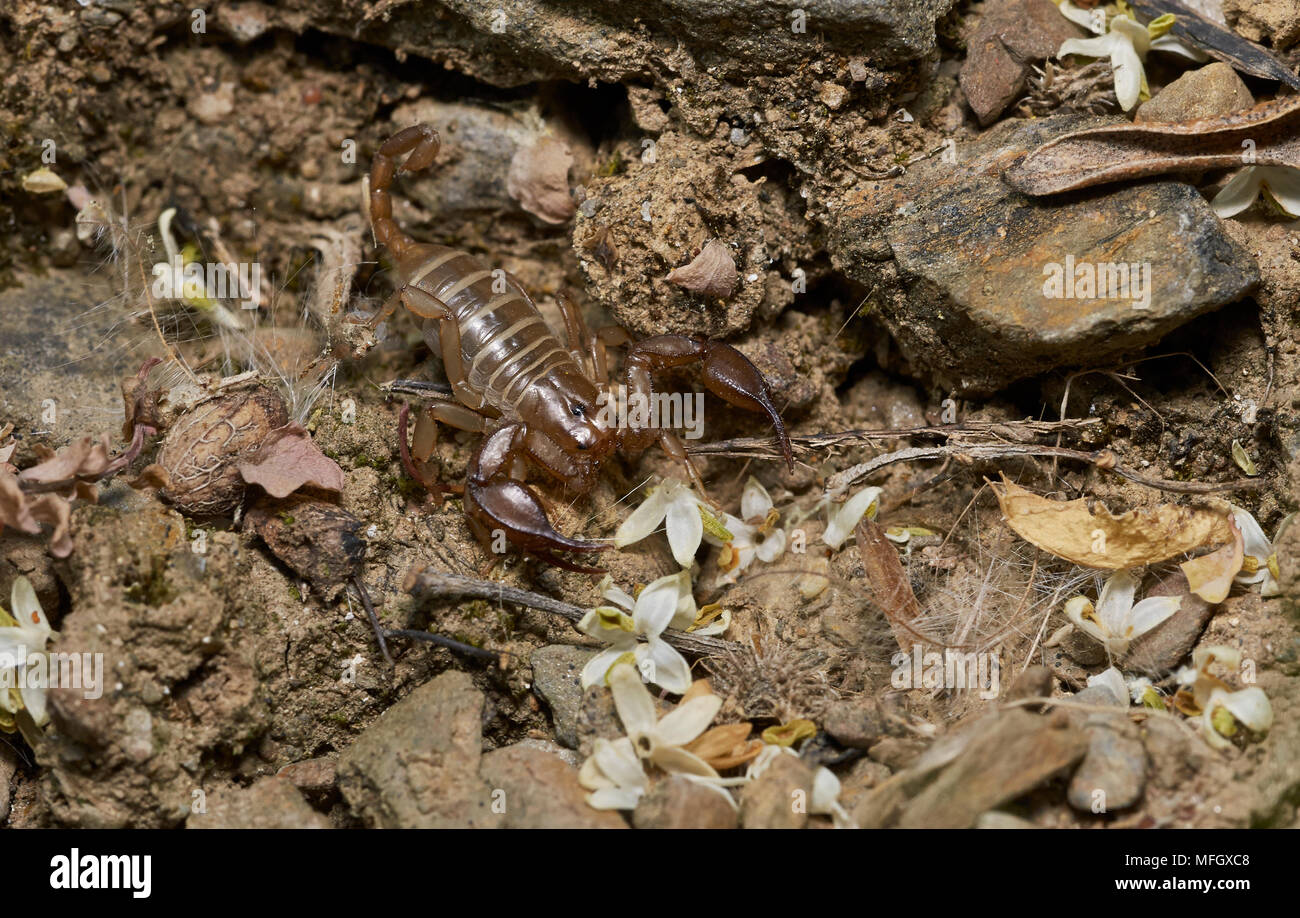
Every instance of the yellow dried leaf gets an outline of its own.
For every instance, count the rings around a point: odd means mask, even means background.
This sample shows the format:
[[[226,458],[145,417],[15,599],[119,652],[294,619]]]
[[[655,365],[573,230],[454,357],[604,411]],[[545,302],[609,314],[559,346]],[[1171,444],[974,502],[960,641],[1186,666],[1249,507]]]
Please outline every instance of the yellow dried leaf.
[[[1055,501],[1030,492],[1003,477],[1002,483],[992,485],[1005,519],[1012,530],[1032,544],[1053,555],[1083,566],[1111,570],[1142,566],[1174,558],[1204,545],[1225,543],[1233,538],[1227,513],[1207,509],[1189,508],[1166,504],[1147,509],[1136,509],[1116,516],[1099,504],[1091,506],[1086,497],[1070,501]]]
[[[1187,579],[1191,592],[1212,604],[1220,603],[1227,597],[1234,579],[1241,570],[1244,562],[1244,549],[1243,536],[1230,516],[1228,522],[1234,537],[1228,544],[1213,552],[1180,564]]]
[[[817,731],[816,726],[812,721],[805,719],[795,719],[786,724],[770,727],[763,731],[762,738],[766,744],[790,747],[801,740],[815,735]]]
[[[1258,469],[1256,463],[1252,460],[1239,440],[1234,439],[1231,445],[1231,449],[1234,460],[1247,476],[1258,476]]]

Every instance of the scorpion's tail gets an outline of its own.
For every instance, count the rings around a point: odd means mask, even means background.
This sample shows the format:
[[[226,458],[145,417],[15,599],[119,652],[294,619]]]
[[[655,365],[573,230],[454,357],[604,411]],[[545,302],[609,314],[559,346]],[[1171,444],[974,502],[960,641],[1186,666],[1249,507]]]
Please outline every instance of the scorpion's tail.
[[[416,244],[414,240],[399,228],[392,216],[391,183],[398,172],[416,172],[431,166],[440,148],[439,134],[428,124],[418,124],[398,132],[381,145],[374,158],[370,175],[370,218],[375,237],[399,261],[406,249]],[[396,160],[409,153],[399,167]]]

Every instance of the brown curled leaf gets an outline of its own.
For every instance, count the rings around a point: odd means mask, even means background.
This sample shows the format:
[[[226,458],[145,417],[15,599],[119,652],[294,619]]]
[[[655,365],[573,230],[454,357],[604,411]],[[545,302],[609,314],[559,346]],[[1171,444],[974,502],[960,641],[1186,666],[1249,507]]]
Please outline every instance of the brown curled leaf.
[[[1174,558],[1208,544],[1220,544],[1233,538],[1228,514],[1210,509],[1190,508],[1166,504],[1147,509],[1135,509],[1119,515],[1111,514],[1102,504],[1093,505],[1086,497],[1070,501],[1055,501],[1033,493],[1009,481],[1003,476],[1001,483],[991,484],[1009,527],[1027,541],[1048,553],[1083,566],[1111,570],[1142,566]]]
[[[1250,109],[1218,117],[1182,122],[1125,122],[1068,133],[1041,146],[1005,170],[1004,180],[1019,192],[1035,196],[1054,194],[1112,182],[1125,181],[1162,174],[1242,167],[1244,150],[1253,150],[1255,165],[1300,167],[1300,95],[1265,102]]]
[[[1213,552],[1185,562],[1180,565],[1186,577],[1191,592],[1207,602],[1214,604],[1220,603],[1227,597],[1234,579],[1244,564],[1244,542],[1242,533],[1230,515],[1228,521],[1233,537],[1229,543]]]
[[[716,239],[707,242],[696,257],[688,264],[674,269],[665,279],[691,292],[709,298],[724,298],[731,295],[737,283],[737,273],[734,260],[728,246]]]
[[[865,518],[857,526],[857,544],[874,598],[889,622],[900,649],[910,654],[916,642],[927,643],[927,639],[915,631],[912,624],[921,614],[922,609],[913,591],[910,581],[894,546],[887,538],[885,528]]]
[[[721,771],[744,764],[756,757],[763,747],[761,740],[749,740],[753,725],[747,722],[717,725],[682,747],[705,761],[716,770]]]
[[[43,458],[42,462],[19,473],[19,482],[29,490],[50,490],[55,489],[72,494],[76,479],[96,479],[102,476],[110,464],[110,444],[108,434],[103,434],[98,442],[88,435],[56,452],[45,449],[37,451]]]
[[[128,482],[129,486],[137,491],[150,488],[165,489],[170,486],[170,477],[165,467],[156,462],[147,466],[133,479]]]
[[[260,485],[271,497],[284,498],[301,487],[310,486],[333,492],[342,491],[344,484],[344,474],[339,466],[321,452],[302,425],[291,423],[274,431],[255,453],[240,461],[237,469],[246,483]]]

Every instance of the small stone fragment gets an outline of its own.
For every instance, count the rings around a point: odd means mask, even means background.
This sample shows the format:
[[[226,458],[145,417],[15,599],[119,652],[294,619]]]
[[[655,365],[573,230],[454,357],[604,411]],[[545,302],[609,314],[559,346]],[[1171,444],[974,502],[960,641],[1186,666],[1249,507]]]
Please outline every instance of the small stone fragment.
[[[382,714],[339,757],[338,780],[345,799],[370,827],[397,828],[469,828],[495,824],[498,817],[490,812],[491,791],[479,776],[484,698],[466,674],[449,670],[416,690]]]
[[[587,791],[578,782],[578,771],[553,753],[522,745],[513,745],[493,750],[483,756],[479,772],[492,797],[493,813],[502,817],[501,828],[626,828],[626,822],[615,812],[592,809],[586,802]]]
[[[582,702],[581,671],[593,654],[592,650],[566,645],[548,645],[534,650],[529,659],[533,672],[533,687],[551,709],[557,741],[572,749],[578,746],[577,721]]]
[[[738,824],[738,813],[736,807],[726,801],[720,793],[685,777],[672,776],[658,782],[639,802],[632,816],[633,824],[636,828],[691,829],[735,829]]]
[[[822,717],[823,728],[838,742],[847,747],[861,749],[868,749],[879,740],[884,731],[884,718],[875,699],[866,697],[838,701],[832,704]]]
[[[366,544],[361,537],[362,522],[337,505],[308,496],[293,495],[284,500],[263,499],[250,508],[245,517],[244,528],[256,532],[273,554],[305,580],[329,602],[337,597],[351,577],[356,573],[365,554]]]
[[[1254,107],[1255,101],[1249,89],[1228,63],[1216,62],[1184,74],[1165,87],[1151,99],[1139,106],[1135,114],[1135,121],[1160,122],[1186,121],[1224,115]]]
[[[204,796],[205,813],[191,813],[185,827],[193,829],[319,829],[330,828],[329,820],[312,809],[290,782],[280,777],[267,776],[247,788],[233,787],[213,790]]]
[[[1103,813],[1130,807],[1141,798],[1146,781],[1147,757],[1143,744],[1136,736],[1136,730],[1125,716],[1095,722],[1088,727],[1089,747],[1084,759],[1072,777],[1067,796],[1070,805],[1081,812]]]
[[[740,796],[740,820],[743,828],[799,829],[806,826],[813,782],[813,771],[796,756],[783,754],[777,756],[759,777],[744,787]]]

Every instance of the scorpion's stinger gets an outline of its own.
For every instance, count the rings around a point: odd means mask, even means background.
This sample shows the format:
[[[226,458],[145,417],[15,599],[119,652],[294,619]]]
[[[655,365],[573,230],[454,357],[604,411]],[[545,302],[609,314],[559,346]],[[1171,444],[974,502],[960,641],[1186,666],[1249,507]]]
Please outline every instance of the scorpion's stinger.
[[[406,251],[416,245],[416,241],[402,231],[393,219],[390,190],[393,179],[398,171],[413,172],[427,168],[434,160],[440,148],[439,135],[430,125],[418,124],[398,132],[381,145],[374,158],[370,175],[370,215],[372,228],[378,242],[388,249],[395,260],[400,260]],[[409,152],[407,158],[399,168],[396,160]]]

